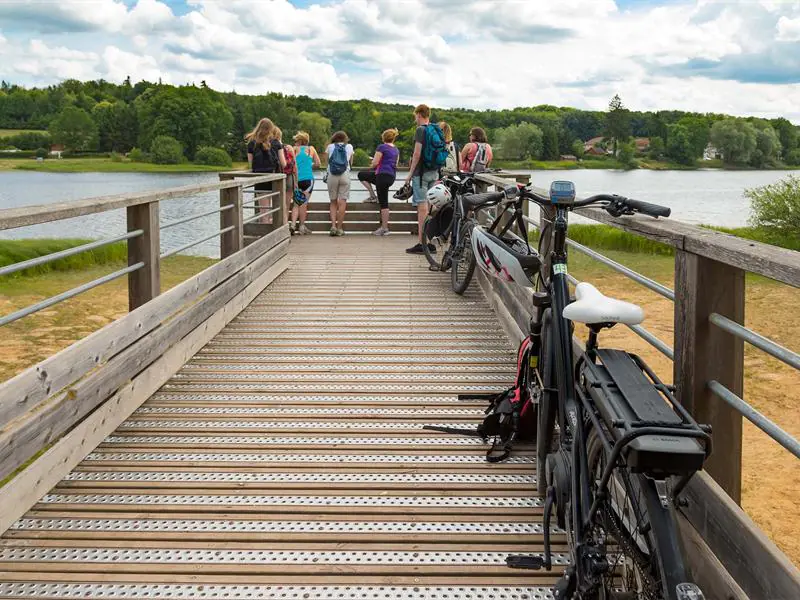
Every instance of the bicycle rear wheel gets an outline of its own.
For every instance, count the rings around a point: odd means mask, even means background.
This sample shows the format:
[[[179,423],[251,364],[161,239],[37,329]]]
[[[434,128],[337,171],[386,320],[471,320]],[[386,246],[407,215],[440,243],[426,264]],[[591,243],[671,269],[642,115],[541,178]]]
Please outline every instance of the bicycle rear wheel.
[[[640,474],[633,474],[621,465],[612,474],[607,487],[607,498],[601,505],[594,518],[592,536],[605,547],[610,568],[604,579],[600,600],[612,600],[633,598],[647,600],[666,600],[674,597],[675,581],[684,582],[684,570],[674,517],[674,509],[671,505],[663,506],[653,481]],[[595,493],[607,461],[607,453],[596,430],[592,428],[587,441],[588,467]]]
[[[454,292],[461,295],[465,292],[469,285],[473,276],[476,265],[476,260],[472,251],[471,234],[475,222],[468,220],[463,222],[460,228],[458,246],[453,256],[451,271],[451,284]]]

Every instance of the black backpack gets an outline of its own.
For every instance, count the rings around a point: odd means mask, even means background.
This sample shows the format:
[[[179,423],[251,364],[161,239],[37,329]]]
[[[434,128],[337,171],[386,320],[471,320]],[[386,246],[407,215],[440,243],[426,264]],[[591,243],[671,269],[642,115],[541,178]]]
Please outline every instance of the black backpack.
[[[267,149],[260,143],[256,142],[253,152],[253,172],[266,173],[272,173],[279,172],[279,159],[276,151],[269,142]]]
[[[527,377],[531,346],[530,336],[525,336],[518,349],[517,372],[514,386],[492,396],[485,411],[486,417],[474,430],[467,429],[433,426],[424,426],[423,429],[479,437],[485,441],[493,437],[492,444],[486,455],[486,460],[493,463],[500,462],[509,457],[515,440],[533,440],[536,430],[536,414],[535,407],[528,392]],[[485,396],[475,396],[461,395],[461,399],[483,398]],[[494,454],[499,450],[501,454]]]

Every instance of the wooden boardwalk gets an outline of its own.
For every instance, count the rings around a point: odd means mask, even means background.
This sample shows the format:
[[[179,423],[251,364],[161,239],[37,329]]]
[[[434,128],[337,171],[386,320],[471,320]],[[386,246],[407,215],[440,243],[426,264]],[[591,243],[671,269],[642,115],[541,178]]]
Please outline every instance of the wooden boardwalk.
[[[514,352],[476,282],[463,299],[449,291],[449,277],[428,271],[424,259],[402,253],[412,236],[330,238],[316,235],[292,240],[292,267],[281,276],[5,534],[0,542],[0,598],[204,598],[512,600],[545,599],[562,566],[553,573],[516,571],[505,567],[507,554],[541,551],[541,502],[535,495],[531,449],[522,447],[510,461],[494,466],[484,461],[485,446],[478,440],[423,431],[422,424],[470,424],[481,419],[483,404],[458,400],[458,393],[502,390],[514,380]],[[564,564],[564,535],[554,533],[557,563]]]

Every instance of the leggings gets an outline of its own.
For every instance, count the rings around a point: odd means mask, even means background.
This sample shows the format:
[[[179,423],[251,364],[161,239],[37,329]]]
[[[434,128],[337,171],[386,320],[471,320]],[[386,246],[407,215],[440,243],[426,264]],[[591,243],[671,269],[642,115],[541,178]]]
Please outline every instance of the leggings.
[[[358,174],[358,179],[375,185],[377,196],[381,209],[389,209],[388,191],[391,186],[395,181],[395,175],[388,173],[381,173],[377,174],[371,171],[360,171]]]

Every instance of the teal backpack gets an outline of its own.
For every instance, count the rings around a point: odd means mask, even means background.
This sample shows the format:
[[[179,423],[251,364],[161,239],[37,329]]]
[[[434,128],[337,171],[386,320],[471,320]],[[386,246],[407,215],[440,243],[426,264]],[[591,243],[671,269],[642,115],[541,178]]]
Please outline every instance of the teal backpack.
[[[443,132],[437,124],[430,123],[425,126],[425,139],[423,147],[422,159],[424,170],[437,170],[445,166],[448,155],[448,151]]]

